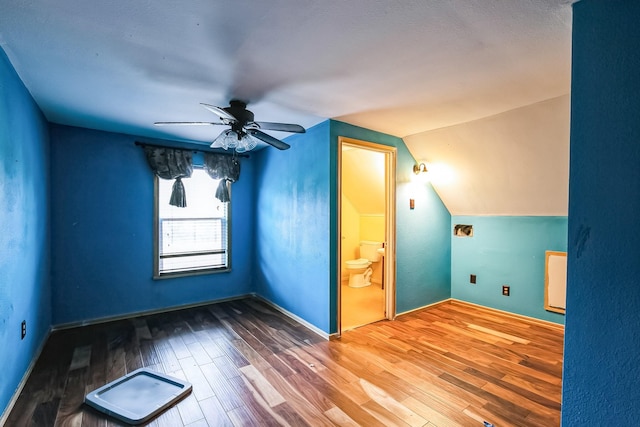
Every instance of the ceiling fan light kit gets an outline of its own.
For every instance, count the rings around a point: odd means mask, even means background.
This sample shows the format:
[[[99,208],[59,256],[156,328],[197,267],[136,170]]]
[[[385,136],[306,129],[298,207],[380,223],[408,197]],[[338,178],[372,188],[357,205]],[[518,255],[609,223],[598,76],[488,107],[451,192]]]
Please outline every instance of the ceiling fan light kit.
[[[294,133],[305,133],[304,127],[295,124],[268,122],[254,122],[254,114],[246,108],[247,104],[239,100],[232,100],[229,107],[224,108],[202,103],[202,106],[220,118],[220,122],[155,122],[155,125],[226,125],[232,127],[223,132],[212,141],[211,148],[234,149],[239,153],[247,152],[255,148],[260,141],[264,142],[278,149],[283,150],[290,149],[290,145],[264,132],[260,129]]]
[[[225,150],[230,149],[235,149],[236,152],[241,153],[250,151],[256,147],[258,142],[256,139],[245,133],[238,133],[230,128],[221,133],[218,137],[216,137],[210,147],[213,148],[221,148]]]

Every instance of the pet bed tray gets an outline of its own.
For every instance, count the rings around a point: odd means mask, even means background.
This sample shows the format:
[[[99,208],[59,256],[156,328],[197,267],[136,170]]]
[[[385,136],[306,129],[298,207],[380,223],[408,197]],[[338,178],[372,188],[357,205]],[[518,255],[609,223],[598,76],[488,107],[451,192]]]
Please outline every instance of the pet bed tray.
[[[86,395],[85,403],[94,408],[129,424],[141,424],[168,408],[191,392],[192,385],[188,382],[155,372],[145,368],[141,368],[130,373],[101,387]]]

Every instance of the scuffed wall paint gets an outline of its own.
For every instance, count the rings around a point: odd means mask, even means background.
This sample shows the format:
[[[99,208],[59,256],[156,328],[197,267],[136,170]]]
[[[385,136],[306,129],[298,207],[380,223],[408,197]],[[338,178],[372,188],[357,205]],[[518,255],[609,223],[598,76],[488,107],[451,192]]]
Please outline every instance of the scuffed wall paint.
[[[15,72],[4,52],[0,48],[0,359],[2,367],[0,371],[0,414],[4,412],[15,391],[48,334],[51,323],[51,304],[49,246],[49,136],[46,120]],[[27,333],[23,341],[20,332],[22,320],[26,320]]]
[[[329,126],[327,121],[307,130],[305,134],[291,136],[286,140],[292,147],[284,152],[269,147],[256,153],[256,166],[255,243],[255,289],[258,294],[306,321],[325,332],[329,332],[329,275],[330,267],[329,226],[330,201],[329,184]]]

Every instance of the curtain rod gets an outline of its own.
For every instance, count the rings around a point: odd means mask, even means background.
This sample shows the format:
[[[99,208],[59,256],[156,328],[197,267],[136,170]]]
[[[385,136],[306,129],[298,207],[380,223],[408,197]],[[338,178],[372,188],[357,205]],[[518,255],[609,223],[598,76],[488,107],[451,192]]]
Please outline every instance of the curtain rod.
[[[164,148],[181,149],[196,152],[208,153],[212,153],[222,155],[249,158],[249,155],[245,154],[231,153],[221,152],[210,150],[203,149],[204,147],[197,146],[198,148],[192,146],[195,144],[191,144],[191,146],[179,146],[161,145],[141,142],[135,141],[135,146],[144,146],[160,148]]]

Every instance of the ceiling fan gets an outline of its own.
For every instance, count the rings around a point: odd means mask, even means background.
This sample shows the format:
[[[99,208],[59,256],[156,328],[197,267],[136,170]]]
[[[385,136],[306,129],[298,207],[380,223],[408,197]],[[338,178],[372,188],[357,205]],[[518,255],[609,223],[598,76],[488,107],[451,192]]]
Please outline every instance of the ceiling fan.
[[[246,108],[248,103],[238,100],[230,100],[230,106],[224,108],[202,103],[203,107],[217,115],[221,121],[217,122],[155,122],[154,124],[159,126],[170,125],[226,125],[231,127],[214,139],[211,148],[235,149],[238,153],[252,150],[261,141],[281,150],[289,149],[290,145],[262,131],[269,130],[296,133],[305,133],[304,127],[294,124],[254,121],[254,114]]]

